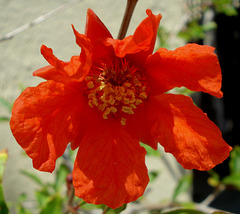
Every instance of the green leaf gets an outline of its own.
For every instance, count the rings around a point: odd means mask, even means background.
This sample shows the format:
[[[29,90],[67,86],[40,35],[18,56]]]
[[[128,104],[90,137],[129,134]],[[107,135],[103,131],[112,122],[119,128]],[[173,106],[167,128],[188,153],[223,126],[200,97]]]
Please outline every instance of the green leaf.
[[[20,195],[18,199],[18,205],[17,206],[18,214],[32,214],[32,212],[31,212],[25,208],[22,204],[22,202],[24,202],[27,198],[26,193],[25,195],[24,193]]]
[[[48,199],[51,195],[48,190],[48,187],[47,186],[41,189],[42,190],[35,191],[35,195],[38,202],[38,205],[40,208],[45,206],[46,203],[47,205]]]
[[[172,211],[161,213],[164,214],[206,214],[204,213],[203,212],[191,209],[177,209]]]
[[[6,116],[1,116],[0,118],[0,122],[6,121],[10,121],[10,118]]]
[[[236,9],[233,5],[233,1],[231,0],[212,0],[213,2],[213,4],[215,8],[218,13],[222,13],[228,16],[234,16],[238,15],[238,13]]]
[[[179,33],[179,36],[189,42],[190,41],[194,40],[195,41],[200,39],[204,39],[205,37],[205,33],[202,25],[199,24],[197,19],[193,19],[195,20],[191,20],[187,25],[186,28]]]
[[[36,183],[37,184],[41,186],[42,187],[45,185],[37,175],[33,173],[29,172],[25,170],[21,170],[20,173],[26,176]]]
[[[128,204],[124,204],[124,205],[118,208],[114,209],[108,208],[106,212],[106,214],[118,214],[122,212],[122,211],[126,209],[127,205]]]
[[[54,186],[55,191],[58,192],[62,189],[62,187],[66,186],[66,178],[67,176],[70,172],[69,168],[64,164],[61,164],[56,174],[56,180]]]
[[[207,172],[211,175],[210,176],[207,181],[208,181],[208,184],[213,187],[216,187],[220,185],[220,177],[217,173],[212,170],[211,170]]]
[[[0,183],[0,214],[8,214],[9,212],[6,202],[5,203],[3,188],[2,183]]]
[[[3,174],[5,166],[6,160],[7,162],[8,154],[6,148],[5,150],[1,150],[0,153],[0,183],[2,180]]]
[[[18,214],[32,214],[32,212],[31,212],[22,206],[19,206],[18,210]]]
[[[202,28],[204,32],[205,32],[216,29],[217,28],[217,24],[216,23],[212,21],[213,22],[209,22],[203,25]]]
[[[150,182],[152,182],[158,177],[159,173],[159,171],[149,171],[149,176]]]
[[[240,174],[240,146],[235,146],[230,155],[230,160],[229,165],[231,174]]]
[[[6,202],[5,202],[3,189],[2,180],[4,170],[6,161],[7,161],[8,155],[7,150],[4,150],[0,151],[0,214],[8,214],[9,212]]]
[[[102,205],[100,205],[90,204],[82,200],[82,202],[80,204],[81,209],[86,210],[101,209],[102,209]]]
[[[240,175],[238,174],[233,174],[231,175],[230,175],[226,177],[222,180],[222,183],[226,185],[230,185],[235,187],[240,190]]]
[[[145,144],[140,142],[140,145],[145,148],[146,152],[147,150],[147,155],[154,156],[160,156],[160,154],[159,150],[155,150],[153,149],[149,146]]]
[[[57,193],[56,195],[48,198],[48,202],[46,204],[42,209],[40,213],[41,214],[58,214],[62,213],[63,201],[63,200]]]
[[[192,174],[187,174],[183,176],[180,180],[173,194],[172,200],[175,201],[176,201],[177,197],[182,193],[189,191],[190,187],[191,189],[192,181]]]
[[[10,113],[12,110],[12,108],[13,104],[6,99],[2,97],[0,97],[0,102]]]
[[[168,48],[169,44],[167,42],[170,34],[164,27],[160,26],[157,32],[157,38],[160,44],[160,47],[163,48]],[[159,48],[158,46],[157,50]]]

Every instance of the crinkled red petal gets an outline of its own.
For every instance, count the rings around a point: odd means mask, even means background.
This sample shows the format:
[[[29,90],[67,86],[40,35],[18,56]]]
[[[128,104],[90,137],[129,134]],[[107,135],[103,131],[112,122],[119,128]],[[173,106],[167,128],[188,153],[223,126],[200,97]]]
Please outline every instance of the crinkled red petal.
[[[175,87],[179,87],[183,86],[193,91],[201,91],[213,95],[217,97],[222,97],[221,86],[222,77],[221,73],[221,69],[216,55],[213,47],[194,44],[189,44],[171,51],[161,48],[154,54],[148,57],[145,67],[146,67],[146,73],[150,87],[151,87],[152,94],[156,94],[163,93]]]
[[[130,115],[127,117],[126,123],[126,127],[129,131],[130,132],[138,138],[140,142],[147,144],[155,150],[158,148],[158,142],[157,138],[153,136],[152,131],[153,133],[153,127],[155,122],[155,118],[154,120],[151,118],[153,113],[151,107],[148,102],[144,102],[144,104],[140,106],[138,106],[134,113],[134,115]]]
[[[160,14],[158,15],[154,15],[151,10],[147,10],[146,12],[148,16],[148,17],[143,20],[140,24],[135,31],[133,35],[127,37],[122,40],[118,40],[110,38],[106,39],[105,44],[105,45],[109,46],[113,46],[116,56],[120,57],[124,57],[129,54],[138,54],[135,56],[133,55],[129,57],[133,60],[139,63],[145,62],[146,59],[148,55],[152,53],[155,43],[158,27],[162,16]]]
[[[75,161],[73,173],[73,184],[75,188],[75,194],[89,203],[100,204],[104,204],[114,209],[139,198],[143,194],[149,180],[145,163],[145,158],[146,150],[139,145],[138,139],[134,139],[119,123],[115,124],[105,120],[104,122],[95,127],[87,132],[80,144],[79,150]]]
[[[34,72],[33,75],[41,77],[47,80],[53,80],[57,82],[67,83],[73,81],[81,81],[84,79],[88,72],[92,64],[91,61],[92,61],[91,56],[91,48],[89,48],[89,53],[86,46],[84,51],[83,49],[82,51],[82,57],[77,56],[73,56],[69,62],[64,62],[55,57],[51,48],[49,48],[44,45],[42,45],[41,50],[41,52],[44,57],[49,63],[52,66],[47,66],[39,69]]]
[[[81,121],[79,118],[80,104],[79,97],[72,87],[69,87],[61,83],[57,83],[53,81],[47,81],[36,86],[38,87],[28,88],[22,92],[13,105],[12,114],[10,125],[13,135],[19,144],[33,161],[33,165],[37,170],[52,172],[55,167],[55,160],[63,154],[68,143],[76,137],[79,131],[79,125]]]
[[[158,139],[159,143],[164,147],[166,152],[172,153],[180,164],[187,169],[209,170],[218,164],[223,162],[229,155],[229,152],[233,149],[223,140],[221,132],[217,126],[197,107],[193,103],[191,98],[183,95],[162,94],[164,95],[152,96],[149,99],[149,105],[151,108],[151,118],[148,120],[155,120],[155,124],[152,128],[152,133],[154,137]]]
[[[80,64],[77,71],[74,75],[73,77],[80,80],[81,81],[85,78],[89,71],[92,65],[92,61],[93,47],[91,40],[88,38],[83,34],[78,33],[75,29],[73,25],[72,24],[73,31],[75,35],[76,39],[76,43],[81,47],[80,62]]]

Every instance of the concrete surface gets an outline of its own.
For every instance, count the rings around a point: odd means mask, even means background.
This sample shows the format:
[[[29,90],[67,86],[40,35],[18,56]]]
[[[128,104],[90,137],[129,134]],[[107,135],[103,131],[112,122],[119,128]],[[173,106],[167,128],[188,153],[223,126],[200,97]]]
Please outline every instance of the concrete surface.
[[[13,102],[20,93],[20,89],[19,84],[26,86],[34,86],[43,80],[32,76],[33,71],[47,64],[39,52],[40,46],[44,44],[53,49],[57,57],[63,60],[68,61],[72,55],[77,55],[80,51],[79,47],[75,44],[75,39],[71,27],[73,23],[79,32],[84,32],[86,11],[89,8],[93,9],[109,29],[114,37],[118,34],[119,26],[121,22],[125,7],[126,0],[79,0],[76,4],[50,18],[44,22],[35,26],[24,32],[17,35],[12,39],[0,42],[0,96],[10,100]],[[9,158],[7,162],[4,178],[4,189],[6,199],[11,202],[15,202],[21,193],[26,192],[29,198],[33,198],[34,194],[35,185],[29,182],[29,179],[18,173],[22,169],[27,169],[47,179],[53,179],[53,175],[46,173],[40,173],[33,169],[30,159],[22,155],[22,151],[11,134],[8,123],[4,122],[0,124],[0,150],[6,148],[9,150]],[[66,0],[57,0],[53,1],[45,0],[0,0],[0,38],[17,28],[25,24],[30,22],[40,16],[53,10],[66,3]],[[182,0],[139,0],[129,29],[128,34],[132,34],[137,26],[146,15],[144,11],[148,8],[152,9],[154,13],[162,13],[163,17],[161,24],[168,29],[171,30],[178,22],[183,13]],[[176,179],[172,178],[168,171],[167,167],[158,159],[147,159],[149,168],[159,168],[161,175],[152,188],[153,183],[148,187],[155,190],[148,194],[150,195],[146,202],[152,203],[156,203],[168,198],[171,194],[176,184]],[[0,116],[8,113],[0,105]],[[170,154],[171,161],[176,168],[175,161]]]

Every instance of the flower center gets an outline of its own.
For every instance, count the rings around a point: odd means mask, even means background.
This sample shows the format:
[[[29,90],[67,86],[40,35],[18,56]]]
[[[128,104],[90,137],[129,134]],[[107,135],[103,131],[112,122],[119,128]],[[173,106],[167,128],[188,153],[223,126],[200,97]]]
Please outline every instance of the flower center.
[[[98,66],[94,65],[89,73],[85,78],[86,85],[85,90],[88,97],[88,105],[93,108],[95,107],[101,112],[104,119],[108,119],[110,117],[120,117],[122,125],[126,125],[126,119],[124,115],[129,114],[129,115],[134,114],[135,109],[140,105],[147,99],[148,95],[147,90],[147,86],[144,74],[143,73],[143,69],[130,64],[126,59],[121,59],[117,58],[107,63],[106,62],[102,62],[97,65]]]

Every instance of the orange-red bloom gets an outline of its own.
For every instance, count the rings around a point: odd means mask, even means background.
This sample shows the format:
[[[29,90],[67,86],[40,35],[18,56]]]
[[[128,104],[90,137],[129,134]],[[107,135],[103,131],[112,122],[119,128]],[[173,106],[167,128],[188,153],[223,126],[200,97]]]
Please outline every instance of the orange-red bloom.
[[[164,93],[175,87],[184,86],[191,90],[205,92],[217,97],[222,97],[221,86],[221,71],[217,57],[213,52],[215,48],[193,44],[189,44],[172,51],[161,48],[152,55],[161,15],[155,15],[147,9],[147,17],[139,25],[133,35],[129,36],[122,40],[113,39],[110,33],[93,11],[88,9],[85,34],[80,34],[73,28],[77,43],[81,48],[81,56],[73,56],[69,62],[64,62],[55,57],[51,49],[42,45],[41,52],[50,65],[34,72],[34,76],[38,76],[48,80],[35,87],[27,88],[14,103],[10,125],[14,136],[19,144],[33,160],[33,165],[37,170],[52,172],[55,167],[55,160],[62,155],[70,141],[72,149],[79,148],[73,171],[73,182],[77,196],[83,198],[86,202],[98,204],[105,204],[112,208],[116,208],[124,204],[135,200],[143,194],[149,180],[145,160],[146,150],[139,145],[140,141],[156,149],[158,141],[164,148],[166,152],[172,153],[184,168],[189,169],[209,170],[227,158],[231,149],[222,138],[220,130],[199,108],[194,105],[190,97]]]

